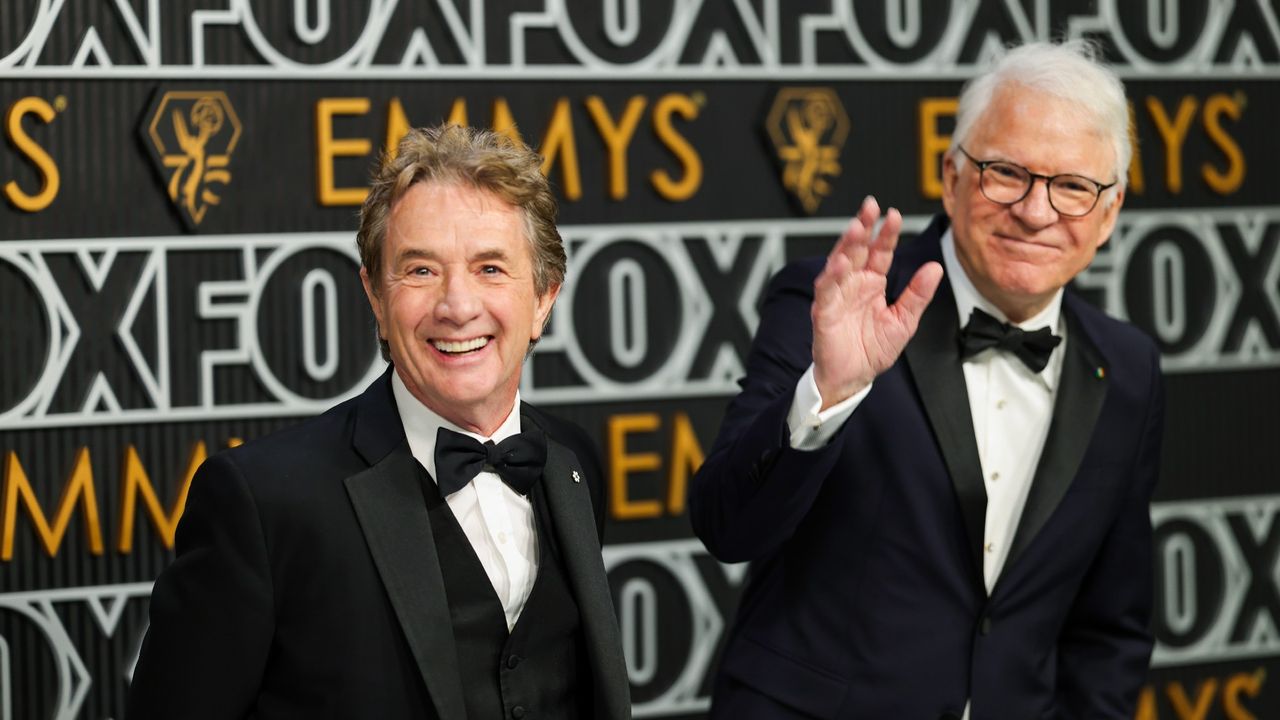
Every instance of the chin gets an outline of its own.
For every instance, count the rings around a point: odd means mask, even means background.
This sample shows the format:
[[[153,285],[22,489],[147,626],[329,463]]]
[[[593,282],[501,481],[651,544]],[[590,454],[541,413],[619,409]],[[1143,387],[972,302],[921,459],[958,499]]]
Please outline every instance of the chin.
[[[483,387],[473,386],[464,382],[454,380],[449,382],[442,397],[448,403],[459,406],[474,406],[494,397],[497,393],[497,388],[491,385]]]
[[[1041,265],[1033,263],[1013,262],[1001,264],[992,275],[992,281],[1004,291],[1013,294],[1039,295],[1056,289],[1060,286],[1057,282],[1057,273]]]

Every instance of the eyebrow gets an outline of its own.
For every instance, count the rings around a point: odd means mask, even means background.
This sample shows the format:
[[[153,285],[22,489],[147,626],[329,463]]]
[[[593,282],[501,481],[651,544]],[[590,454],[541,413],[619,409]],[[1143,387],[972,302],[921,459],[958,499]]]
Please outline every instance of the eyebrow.
[[[429,249],[412,247],[401,250],[394,259],[396,264],[402,263],[408,260],[420,259],[431,261],[439,261],[439,256]],[[508,260],[509,256],[505,250],[498,248],[484,249],[467,259],[470,262],[500,260],[503,261]]]
[[[472,257],[470,261],[486,261],[495,260],[506,261],[509,257],[505,250],[497,248],[483,250]]]
[[[1074,171],[1051,174],[1034,173],[1024,165],[1009,158],[1009,156],[999,151],[990,151],[996,157],[980,158],[969,154],[964,146],[958,148],[975,162],[979,162],[992,163],[997,162],[1016,166],[1039,177],[1048,177],[1073,176],[1080,177],[1100,185],[1108,185],[1108,183],[1102,182],[1097,180],[1091,175],[1081,172]],[[1110,185],[1115,185],[1117,181],[1113,181]]]

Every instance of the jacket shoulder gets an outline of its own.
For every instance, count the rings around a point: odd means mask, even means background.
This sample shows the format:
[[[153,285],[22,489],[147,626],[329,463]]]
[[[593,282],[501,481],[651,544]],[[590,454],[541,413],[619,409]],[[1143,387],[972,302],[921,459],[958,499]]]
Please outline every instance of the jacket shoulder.
[[[1075,315],[1076,319],[1107,360],[1113,363],[1160,355],[1156,342],[1144,331],[1128,322],[1115,318],[1087,301],[1082,297],[1068,289],[1064,301],[1066,308]]]
[[[528,403],[521,403],[521,413],[529,417],[552,439],[578,454],[584,451],[590,451],[594,457],[594,445],[587,433],[580,425]]]
[[[281,466],[296,467],[301,463],[325,462],[338,450],[349,451],[355,416],[355,398],[338,404],[319,415],[278,430],[222,452],[230,460],[243,468],[268,471]]]

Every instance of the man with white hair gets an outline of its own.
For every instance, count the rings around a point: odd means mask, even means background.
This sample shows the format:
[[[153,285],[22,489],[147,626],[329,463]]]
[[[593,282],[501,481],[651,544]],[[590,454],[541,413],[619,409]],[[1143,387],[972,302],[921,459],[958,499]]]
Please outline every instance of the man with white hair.
[[[1164,406],[1159,354],[1150,338],[1085,303],[1064,287],[1093,260],[1115,226],[1131,151],[1124,88],[1086,42],[1015,48],[962,92],[954,135],[943,164],[945,214],[894,255],[902,218],[891,209],[877,232],[880,209],[870,197],[827,257],[792,264],[777,275],[766,298],[743,385],[690,492],[694,529],[717,559],[753,562],[714,691],[712,718],[1130,718],[1149,662],[1152,571],[1149,502],[1158,473]]]

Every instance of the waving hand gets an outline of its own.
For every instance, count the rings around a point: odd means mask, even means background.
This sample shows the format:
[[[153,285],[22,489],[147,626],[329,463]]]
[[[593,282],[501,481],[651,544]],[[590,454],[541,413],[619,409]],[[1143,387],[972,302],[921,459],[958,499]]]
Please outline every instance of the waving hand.
[[[890,267],[902,224],[901,216],[896,209],[890,209],[873,239],[872,232],[881,213],[875,198],[868,197],[828,256],[825,268],[814,282],[815,296],[811,311],[814,334],[813,349],[814,376],[825,408],[834,405],[858,392],[894,363],[916,331],[921,316],[934,295],[944,272],[938,263],[930,262],[920,268],[894,304],[886,302],[886,275]]]

